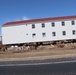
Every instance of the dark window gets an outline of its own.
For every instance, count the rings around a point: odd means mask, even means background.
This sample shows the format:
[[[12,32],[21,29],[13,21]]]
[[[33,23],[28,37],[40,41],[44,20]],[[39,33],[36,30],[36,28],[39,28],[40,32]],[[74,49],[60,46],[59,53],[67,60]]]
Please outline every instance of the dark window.
[[[35,28],[35,24],[32,24],[32,28]]]
[[[46,35],[46,33],[42,33],[42,36],[45,37]]]
[[[56,32],[52,32],[52,36],[56,36]]]
[[[43,24],[42,22],[42,28],[46,27],[45,26],[44,22]]]
[[[62,34],[65,35],[66,35],[66,31],[62,31]]]
[[[27,33],[26,35],[28,35]]]
[[[72,25],[75,25],[75,21],[71,21]]]
[[[32,35],[33,38],[37,36],[36,35],[34,32]]]
[[[75,35],[76,33],[76,31],[74,30],[72,30],[72,34]]]
[[[55,25],[55,23],[54,22],[51,23],[52,25],[53,28]]]
[[[62,22],[62,26],[66,25],[65,24],[65,22]]]

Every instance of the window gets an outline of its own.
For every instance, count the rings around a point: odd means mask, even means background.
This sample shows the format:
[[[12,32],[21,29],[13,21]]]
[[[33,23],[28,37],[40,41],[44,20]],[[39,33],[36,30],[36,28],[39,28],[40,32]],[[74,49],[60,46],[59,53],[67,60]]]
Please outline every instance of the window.
[[[62,26],[66,25],[65,24],[64,20],[62,23]]]
[[[28,35],[27,33],[26,35]]]
[[[42,28],[46,27],[45,26],[44,22],[43,24],[42,22]]]
[[[56,26],[55,25],[54,21],[53,23],[52,21],[52,27]]]
[[[65,35],[66,35],[66,31],[62,31],[62,34]]]
[[[71,21],[72,25],[75,25],[75,21]]]
[[[42,33],[42,36],[45,37],[46,35],[46,33]]]
[[[33,38],[37,36],[36,35],[34,32],[32,35]]]
[[[32,24],[32,28],[35,28],[35,24]]]
[[[72,30],[72,34],[75,35],[76,33],[76,31],[74,30]]]
[[[52,36],[56,36],[56,32],[52,32]]]

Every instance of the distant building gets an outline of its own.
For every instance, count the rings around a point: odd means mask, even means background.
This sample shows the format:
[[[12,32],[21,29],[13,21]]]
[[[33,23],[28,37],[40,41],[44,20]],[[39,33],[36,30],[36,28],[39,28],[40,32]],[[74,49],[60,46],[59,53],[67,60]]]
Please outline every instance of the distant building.
[[[53,41],[61,40],[76,39],[76,16],[65,16],[63,17],[46,18],[40,19],[27,20],[23,21],[9,22],[5,23],[2,27],[2,43],[5,44],[18,44],[23,43],[38,42]]]
[[[0,36],[0,46],[2,43],[2,36]]]

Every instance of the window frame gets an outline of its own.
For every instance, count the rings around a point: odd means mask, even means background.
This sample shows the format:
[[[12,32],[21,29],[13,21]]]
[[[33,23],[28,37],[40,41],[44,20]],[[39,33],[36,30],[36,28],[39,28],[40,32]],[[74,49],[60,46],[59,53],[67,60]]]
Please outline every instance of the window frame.
[[[42,23],[42,28],[45,28],[45,23]]]
[[[72,30],[72,34],[75,35],[76,34],[76,30]]]
[[[52,22],[51,25],[53,27],[55,27],[55,22]]]
[[[75,25],[75,21],[74,20],[70,22],[72,23],[70,24]]]
[[[32,36],[33,38],[36,37],[36,33],[33,33]]]
[[[42,34],[43,37],[46,37],[46,33],[44,31]]]
[[[65,26],[65,22],[63,20],[62,22],[62,26]]]
[[[56,36],[56,32],[52,32],[52,36]]]
[[[35,29],[35,24],[32,24],[32,29]]]
[[[62,31],[62,35],[65,36],[66,35],[66,31]]]

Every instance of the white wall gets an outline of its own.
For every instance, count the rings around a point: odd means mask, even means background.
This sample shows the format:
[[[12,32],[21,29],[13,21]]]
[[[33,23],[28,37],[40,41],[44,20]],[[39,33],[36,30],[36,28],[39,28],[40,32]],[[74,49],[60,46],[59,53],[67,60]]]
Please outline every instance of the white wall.
[[[63,21],[60,21],[55,22],[55,27],[53,27],[51,26],[51,22],[45,22],[47,23],[43,22],[45,23],[45,28],[42,28],[41,24],[43,23],[35,23],[35,29],[32,29],[32,24],[18,25],[12,26],[2,27],[2,40],[3,44],[10,44],[21,43],[34,42],[47,41],[51,41],[55,40],[53,41],[57,40],[72,39],[76,39],[76,35],[72,35],[72,30],[76,30],[76,19],[75,21],[75,25],[71,25],[71,20],[68,21],[64,21],[65,22],[65,26],[62,26],[61,22]],[[64,36],[62,35],[62,31],[66,31],[66,35]],[[42,33],[45,32],[46,33],[46,37],[42,37]],[[56,36],[52,36],[52,32],[56,32]],[[36,37],[33,38],[32,35],[34,33],[36,33]]]

